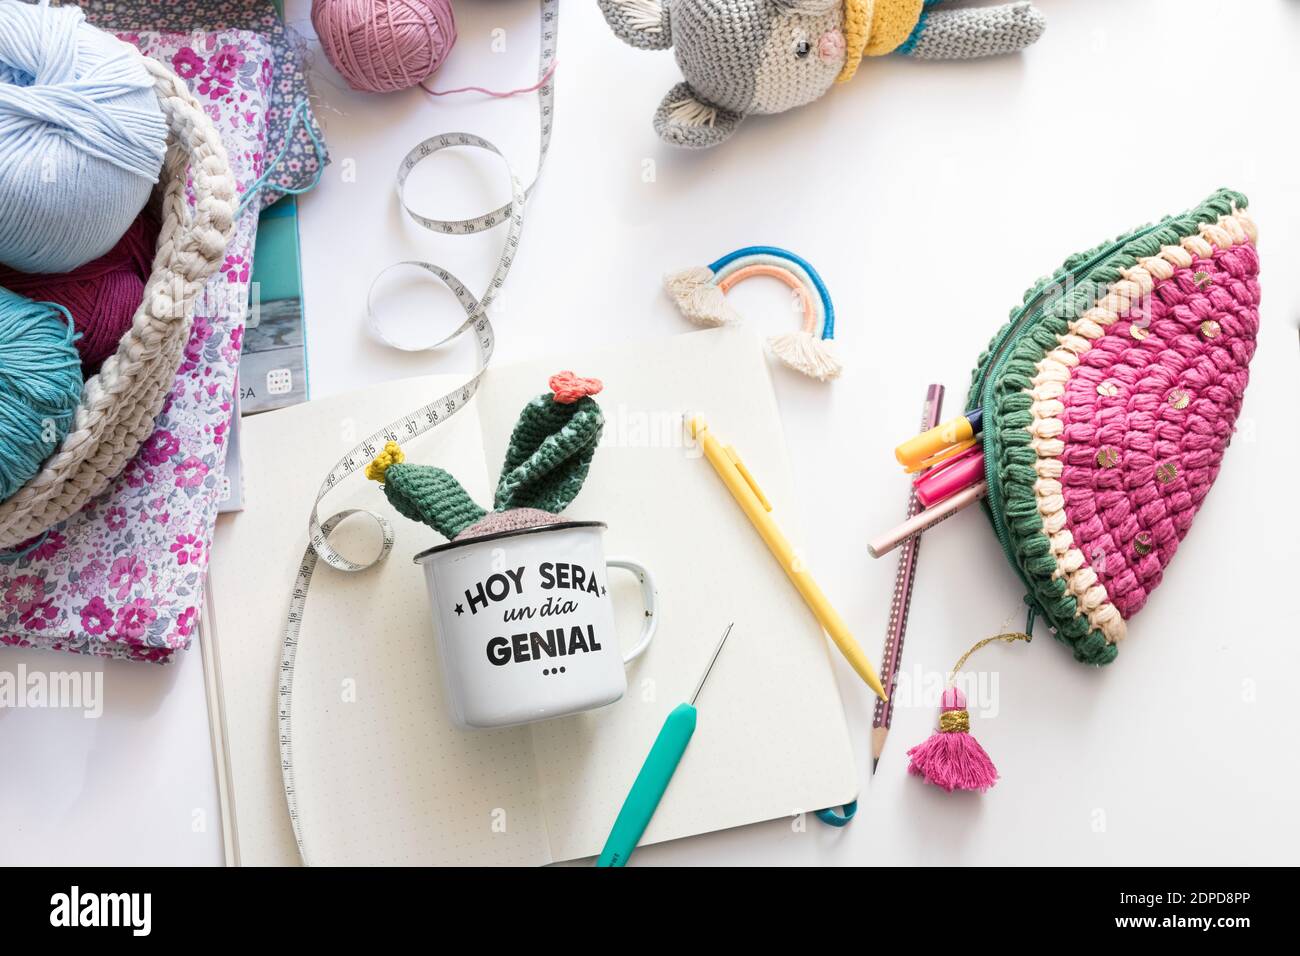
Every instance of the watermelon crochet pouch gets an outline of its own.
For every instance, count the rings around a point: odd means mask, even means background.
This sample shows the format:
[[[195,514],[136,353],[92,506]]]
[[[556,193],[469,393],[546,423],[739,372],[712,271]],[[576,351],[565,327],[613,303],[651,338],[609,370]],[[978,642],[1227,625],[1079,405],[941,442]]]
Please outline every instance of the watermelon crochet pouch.
[[[1239,413],[1256,344],[1259,296],[1256,232],[1243,195],[1222,189],[1197,207],[1068,259],[1060,270],[1031,289],[978,361],[966,408],[981,410],[987,495],[983,505],[1010,564],[1024,581],[1032,616],[1041,614],[1080,662],[1099,665],[1114,661],[1128,620],[1140,610],[1161,579],[1217,475]]]

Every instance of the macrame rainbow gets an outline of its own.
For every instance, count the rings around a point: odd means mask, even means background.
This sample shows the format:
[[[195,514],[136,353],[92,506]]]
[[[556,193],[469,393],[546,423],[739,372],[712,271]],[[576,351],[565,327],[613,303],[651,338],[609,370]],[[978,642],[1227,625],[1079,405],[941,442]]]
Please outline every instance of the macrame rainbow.
[[[757,276],[776,278],[791,288],[799,298],[802,318],[799,331],[770,336],[768,345],[773,354],[791,368],[823,382],[838,377],[843,368],[831,348],[834,336],[834,307],[824,282],[811,264],[790,251],[770,246],[751,246],[734,251],[703,267],[691,267],[665,276],[665,286],[683,315],[697,325],[710,327],[740,323],[740,316],[726,300],[726,293],[739,282]]]

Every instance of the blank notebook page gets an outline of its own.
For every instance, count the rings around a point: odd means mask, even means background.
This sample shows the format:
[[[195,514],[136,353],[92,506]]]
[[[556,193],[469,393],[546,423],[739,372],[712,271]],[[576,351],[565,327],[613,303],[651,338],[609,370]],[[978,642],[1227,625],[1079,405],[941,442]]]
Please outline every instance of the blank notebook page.
[[[565,516],[606,521],[606,556],[629,556],[649,566],[658,588],[661,613],[657,636],[646,653],[629,667],[629,690],[624,699],[599,711],[532,725],[552,856],[558,861],[599,853],[619,808],[667,713],[690,696],[727,622],[736,624],[698,702],[698,728],[642,842],[655,842],[806,812],[852,800],[858,787],[850,739],[823,632],[699,449],[686,446],[681,413],[689,408],[703,416],[718,437],[734,446],[770,500],[778,523],[798,548],[798,528],[793,526],[795,496],[767,363],[759,340],[744,329],[718,329],[563,359],[563,367],[605,382],[598,399],[606,416],[605,433],[582,491]],[[517,412],[561,367],[553,360],[491,370],[484,391],[492,399],[480,407],[486,455],[496,474]],[[623,647],[630,647],[638,628],[639,592],[630,574],[615,569],[609,574]]]
[[[397,540],[388,561],[366,572],[344,575],[318,562],[303,623],[294,686],[293,735],[297,792],[309,857],[313,864],[539,864],[549,860],[527,728],[469,734],[455,729],[445,715],[423,575],[411,556],[441,540],[433,530],[395,514],[378,485],[355,473],[325,500],[322,518],[349,507],[364,507],[389,517]],[[461,377],[442,376],[393,383],[244,420],[243,431],[248,508],[219,522],[213,564],[216,629],[239,857],[243,865],[293,864],[298,860],[282,790],[275,720],[278,664],[289,595],[305,544],[308,510],[321,481],[340,456],[368,433],[462,383]],[[490,500],[477,418],[473,405],[404,447],[412,461],[444,466],[480,501]],[[378,538],[372,526],[352,518],[332,538],[343,553],[356,558],[374,554]]]
[[[295,765],[301,816],[312,863],[540,863],[596,854],[667,712],[689,697],[726,623],[736,626],[700,700],[698,730],[643,841],[654,842],[810,811],[854,799],[857,787],[852,750],[825,638],[815,621],[705,459],[685,442],[681,414],[693,408],[742,453],[797,547],[797,530],[790,525],[794,496],[765,359],[757,339],[741,330],[717,330],[563,360],[581,374],[602,377],[606,431],[585,486],[564,516],[607,522],[606,554],[634,557],[650,567],[659,589],[658,636],[629,670],[629,692],[615,704],[581,715],[500,731],[457,731],[444,710],[424,577],[410,556],[440,540],[431,530],[394,514],[377,486],[354,475],[327,499],[327,513],[358,505],[390,516],[398,535],[394,552],[381,567],[350,576],[320,566],[308,601],[296,671],[294,710]],[[217,646],[240,861],[246,864],[292,863],[296,856],[281,786],[274,718],[280,645],[289,592],[306,537],[307,509],[323,475],[357,439],[458,384],[443,377],[390,384],[249,419],[244,424],[248,508],[220,522],[213,565]],[[519,412],[559,368],[553,361],[490,370],[471,408],[405,446],[409,461],[444,466],[483,504]],[[608,576],[622,642],[629,647],[640,624],[640,593],[629,573],[615,570]],[[336,532],[339,549],[354,556],[373,553],[376,535],[363,524]]]

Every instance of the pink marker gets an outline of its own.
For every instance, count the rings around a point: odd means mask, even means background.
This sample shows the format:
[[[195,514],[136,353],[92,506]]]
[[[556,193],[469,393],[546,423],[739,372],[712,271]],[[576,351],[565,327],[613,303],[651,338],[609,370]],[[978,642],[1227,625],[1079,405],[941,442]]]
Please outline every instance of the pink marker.
[[[972,504],[987,494],[988,487],[986,482],[982,482],[964,489],[933,507],[921,511],[891,531],[876,538],[868,543],[868,550],[872,557],[879,558],[910,539]]]
[[[984,460],[981,446],[975,445],[948,461],[923,473],[914,480],[914,487],[918,499],[924,507],[930,507],[983,480],[984,474]]]

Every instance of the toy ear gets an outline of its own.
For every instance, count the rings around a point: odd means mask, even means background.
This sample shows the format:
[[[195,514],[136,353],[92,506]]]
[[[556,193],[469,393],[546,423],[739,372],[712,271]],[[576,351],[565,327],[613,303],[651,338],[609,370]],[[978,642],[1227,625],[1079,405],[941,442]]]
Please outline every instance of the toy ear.
[[[1041,37],[1046,27],[1046,17],[1028,2],[1018,2],[989,7],[924,13],[909,37],[896,52],[924,59],[964,59],[1007,54],[1025,49]]]
[[[598,0],[598,6],[614,33],[625,42],[640,49],[653,50],[669,49],[672,45],[669,4],[667,0]]]
[[[698,97],[687,82],[675,85],[664,98],[654,116],[654,128],[662,140],[676,146],[699,149],[715,146],[730,137],[744,119],[743,114],[712,106]]]

